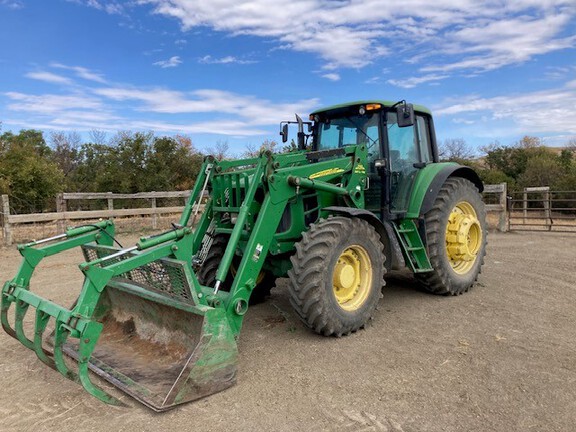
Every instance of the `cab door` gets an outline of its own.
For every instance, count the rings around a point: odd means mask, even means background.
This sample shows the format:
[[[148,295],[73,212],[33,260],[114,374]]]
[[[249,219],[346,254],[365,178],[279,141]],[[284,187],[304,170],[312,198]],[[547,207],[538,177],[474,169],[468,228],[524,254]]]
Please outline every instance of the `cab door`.
[[[378,167],[379,163],[384,160],[383,141],[380,137],[381,123],[381,113],[373,113],[365,124],[363,131],[358,137],[358,142],[366,145],[368,156],[368,173],[368,186],[364,193],[365,199],[365,208],[373,212],[379,217],[381,217],[385,201],[385,192],[383,174],[383,170]]]
[[[417,114],[415,124],[407,127],[399,127],[396,112],[387,112],[385,126],[388,148],[388,170],[389,198],[389,212],[395,214],[406,212],[408,208],[415,178],[419,170],[432,160],[430,141],[429,120],[423,115]]]

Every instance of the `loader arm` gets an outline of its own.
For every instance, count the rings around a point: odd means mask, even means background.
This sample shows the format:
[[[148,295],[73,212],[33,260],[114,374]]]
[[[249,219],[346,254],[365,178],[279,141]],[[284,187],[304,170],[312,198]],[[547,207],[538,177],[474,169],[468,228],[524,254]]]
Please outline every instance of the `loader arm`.
[[[245,167],[246,162],[238,161],[217,163],[213,180],[215,188],[225,189],[215,191],[208,205],[211,211],[206,211],[200,221],[200,226],[208,226],[210,220],[214,219],[221,220],[222,214],[238,211],[238,216],[232,228],[220,228],[217,232],[230,234],[229,241],[216,274],[217,286],[226,279],[233,257],[239,246],[239,242],[242,237],[248,238],[244,252],[229,292],[212,290],[208,287],[202,288],[207,295],[208,303],[216,307],[222,305],[226,310],[234,334],[240,333],[243,318],[248,308],[248,301],[268,254],[282,216],[289,202],[305,189],[315,189],[346,197],[353,206],[363,207],[364,199],[366,151],[365,146],[349,146],[342,151],[342,157],[315,162],[311,162],[310,152],[274,155],[264,152],[256,162],[255,167],[247,172],[235,168]],[[223,205],[225,190],[242,183],[241,177],[247,182],[245,198],[241,203],[235,198],[228,197],[228,205]],[[259,188],[264,195],[262,203],[256,203],[254,198]],[[206,235],[199,230],[195,232],[196,240]],[[216,205],[211,201],[219,196],[221,201]],[[320,152],[314,152],[313,156],[322,156]],[[238,186],[234,192],[238,194]]]

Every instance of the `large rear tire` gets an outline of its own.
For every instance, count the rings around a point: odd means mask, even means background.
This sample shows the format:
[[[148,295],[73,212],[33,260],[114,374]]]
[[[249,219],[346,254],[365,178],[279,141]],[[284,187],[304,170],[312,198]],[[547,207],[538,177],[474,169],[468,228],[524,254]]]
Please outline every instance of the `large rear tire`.
[[[426,290],[432,293],[442,295],[459,295],[469,290],[475,283],[481,271],[486,251],[486,239],[487,235],[485,207],[479,192],[474,184],[464,178],[455,177],[448,178],[440,190],[432,208],[425,216],[427,246],[431,264],[434,271],[415,275]]]
[[[198,272],[198,280],[201,285],[213,287],[215,283],[217,270],[226,249],[228,241],[228,236],[224,235],[216,235],[207,255]],[[255,287],[249,299],[249,304],[254,305],[264,302],[270,295],[271,289],[275,286],[276,278],[272,273],[263,269],[260,273]],[[235,271],[239,263],[239,257],[234,257],[232,265],[227,277],[220,288],[223,291],[229,291],[233,282]]]
[[[340,336],[349,334],[365,326],[375,310],[382,295],[381,290],[384,284],[385,260],[382,243],[379,235],[369,223],[358,218],[330,217],[311,225],[309,230],[303,234],[302,240],[296,244],[296,253],[290,258],[293,266],[288,273],[290,281],[290,302],[305,325],[320,334],[328,336]]]

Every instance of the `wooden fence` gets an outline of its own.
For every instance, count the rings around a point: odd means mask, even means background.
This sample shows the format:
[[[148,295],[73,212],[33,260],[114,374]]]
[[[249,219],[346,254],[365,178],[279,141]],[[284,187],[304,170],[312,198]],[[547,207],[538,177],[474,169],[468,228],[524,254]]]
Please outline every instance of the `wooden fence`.
[[[107,218],[151,215],[151,229],[157,229],[159,216],[165,214],[177,214],[183,211],[185,202],[190,195],[190,191],[170,191],[168,192],[149,192],[133,194],[99,193],[63,193],[58,195],[56,199],[56,212],[14,215],[10,214],[10,203],[7,195],[1,195],[2,222],[4,241],[5,245],[11,245],[13,241],[13,231],[14,225],[29,223],[48,222],[56,222],[59,234],[64,231],[68,221]],[[107,209],[101,210],[75,211],[68,211],[68,202],[74,200],[107,200]],[[114,201],[119,199],[140,199],[149,201],[151,207],[114,209]],[[183,206],[157,207],[157,200],[164,198],[183,198]]]
[[[168,192],[150,192],[131,194],[103,193],[63,193],[58,195],[56,199],[56,212],[14,215],[10,214],[10,203],[7,195],[1,195],[2,221],[2,228],[4,239],[4,244],[9,245],[13,244],[13,232],[14,226],[20,224],[44,222],[56,222],[58,234],[66,230],[67,222],[75,220],[84,220],[104,218],[139,216],[151,215],[151,229],[158,229],[158,220],[160,215],[177,214],[182,212],[186,201],[190,195],[190,191],[170,191]],[[506,182],[495,185],[485,185],[484,196],[488,203],[486,207],[488,212],[498,212],[498,230],[507,231],[506,197],[507,193]],[[80,211],[68,211],[68,203],[75,200],[106,200],[108,209]],[[115,209],[114,200],[127,200],[141,199],[150,202],[150,207],[129,208]],[[157,207],[158,199],[183,199],[183,206]]]

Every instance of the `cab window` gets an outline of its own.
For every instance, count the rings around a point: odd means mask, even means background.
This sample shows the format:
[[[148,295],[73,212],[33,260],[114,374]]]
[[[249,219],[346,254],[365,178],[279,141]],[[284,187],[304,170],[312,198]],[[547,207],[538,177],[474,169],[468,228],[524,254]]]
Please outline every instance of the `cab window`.
[[[417,127],[421,157],[420,158],[420,162],[432,162],[433,158],[431,150],[430,136],[430,132],[428,118],[421,115],[416,116],[417,123]]]
[[[369,153],[379,152],[378,114],[373,113],[362,116],[350,116],[328,120],[318,125],[318,130],[316,144],[316,150],[326,150],[338,148],[348,145],[355,145],[364,144],[368,149]]]

